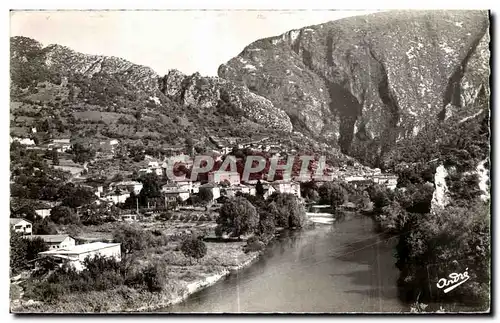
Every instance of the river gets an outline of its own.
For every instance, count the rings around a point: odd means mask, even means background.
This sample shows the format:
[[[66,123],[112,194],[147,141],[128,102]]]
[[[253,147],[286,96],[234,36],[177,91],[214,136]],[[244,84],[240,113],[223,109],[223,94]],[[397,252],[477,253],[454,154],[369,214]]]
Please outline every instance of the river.
[[[213,313],[280,312],[400,312],[407,308],[397,298],[396,281],[400,271],[394,266],[394,239],[389,240],[375,233],[373,222],[370,218],[360,215],[348,215],[343,220],[328,224],[316,224],[313,228],[295,232],[285,232],[271,244],[260,258],[249,267],[231,275],[212,286],[192,295],[182,303],[160,310],[160,312],[209,312]]]

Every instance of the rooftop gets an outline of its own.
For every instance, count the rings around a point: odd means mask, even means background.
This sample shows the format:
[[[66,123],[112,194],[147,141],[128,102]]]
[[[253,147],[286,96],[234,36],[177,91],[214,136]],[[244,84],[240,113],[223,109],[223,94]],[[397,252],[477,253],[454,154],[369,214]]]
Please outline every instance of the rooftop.
[[[47,255],[54,254],[58,254],[73,255],[82,254],[102,249],[116,246],[120,246],[120,243],[110,243],[98,242],[94,242],[92,243],[84,244],[75,246],[70,248],[65,248],[57,250],[52,250],[39,253],[42,254]]]
[[[27,220],[23,218],[10,218],[10,225],[13,226],[11,225],[16,225],[18,223],[22,221],[25,221],[29,223],[33,223],[32,222]]]
[[[47,242],[55,243],[59,243],[65,240],[66,238],[71,237],[68,235],[33,235],[28,238],[31,239],[40,238]]]

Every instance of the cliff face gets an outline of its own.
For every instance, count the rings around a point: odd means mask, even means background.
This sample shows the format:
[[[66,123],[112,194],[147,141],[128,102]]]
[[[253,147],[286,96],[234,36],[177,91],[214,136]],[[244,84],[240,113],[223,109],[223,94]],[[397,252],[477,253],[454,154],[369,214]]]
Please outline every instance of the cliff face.
[[[276,108],[270,100],[251,92],[245,87],[223,79],[215,77],[203,77],[197,73],[190,76],[186,76],[176,70],[171,70],[167,75],[160,80],[160,86],[163,93],[169,98],[178,102],[189,108],[202,109],[213,109],[223,106],[232,111],[240,112],[252,121],[280,131],[291,132],[292,125],[288,116],[283,110]]]
[[[478,107],[474,104],[479,94],[489,95],[489,22],[487,13],[478,11],[393,11],[349,18],[290,31],[280,36],[259,40],[249,45],[236,57],[219,67],[218,73],[220,77],[246,85],[251,91],[267,98],[277,107],[286,111],[296,129],[309,131],[315,135],[338,142],[343,151],[360,156],[366,155],[379,156],[389,150],[392,144],[399,138],[416,135],[427,123],[443,120],[453,114],[472,115]]]

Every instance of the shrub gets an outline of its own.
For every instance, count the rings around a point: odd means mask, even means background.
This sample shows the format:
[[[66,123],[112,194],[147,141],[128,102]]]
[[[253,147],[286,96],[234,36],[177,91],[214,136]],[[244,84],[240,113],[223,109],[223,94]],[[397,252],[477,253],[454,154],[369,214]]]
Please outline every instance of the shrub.
[[[181,245],[181,250],[184,255],[189,258],[193,258],[197,260],[201,259],[202,258],[206,255],[207,251],[207,249],[206,245],[203,241],[199,239],[194,237],[190,237],[183,241]]]
[[[159,264],[151,264],[143,270],[141,275],[142,281],[147,288],[151,292],[159,292],[163,290],[166,284],[166,274],[165,267]]]
[[[66,224],[79,223],[79,219],[78,215],[75,214],[72,209],[66,206],[56,206],[51,210],[50,215],[50,220],[57,224]]]
[[[251,236],[247,241],[247,243],[245,247],[245,252],[257,252],[263,250],[265,246],[264,242],[263,242],[256,236]]]
[[[252,233],[257,229],[259,220],[256,209],[248,200],[242,197],[236,197],[228,200],[221,208],[219,217],[217,220],[218,228],[217,233],[221,234],[226,233],[239,238],[242,234]]]
[[[266,211],[273,215],[275,221],[275,225],[278,226],[288,228],[299,228],[303,226],[306,220],[306,215],[304,207],[299,203],[297,198],[292,194],[285,193],[283,194],[279,193],[275,193],[268,198],[270,203],[266,209]]]
[[[405,224],[405,233],[401,235],[397,247],[397,265],[401,272],[398,281],[402,296],[408,301],[415,301],[419,293],[422,301],[436,300],[445,301],[459,301],[470,304],[488,304],[489,300],[490,282],[490,218],[489,205],[480,202],[466,208],[458,207],[449,207],[434,214],[424,214],[413,215]],[[466,268],[470,277],[467,288],[459,288],[448,294],[443,293],[435,287],[437,279],[444,277],[453,272],[462,273]]]

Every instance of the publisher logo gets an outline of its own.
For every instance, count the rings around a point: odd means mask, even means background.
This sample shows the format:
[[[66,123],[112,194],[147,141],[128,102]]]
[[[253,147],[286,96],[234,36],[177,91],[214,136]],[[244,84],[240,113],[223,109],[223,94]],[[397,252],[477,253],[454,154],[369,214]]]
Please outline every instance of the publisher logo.
[[[466,270],[462,273],[452,273],[447,276],[450,278],[440,278],[436,285],[439,289],[441,289],[445,288],[443,293],[447,293],[454,289],[465,282],[470,278],[467,271],[468,269],[467,267]]]

